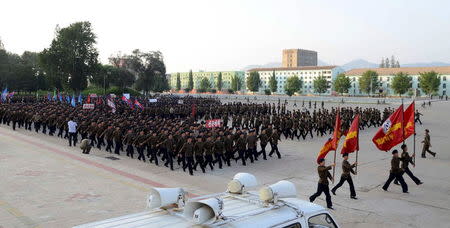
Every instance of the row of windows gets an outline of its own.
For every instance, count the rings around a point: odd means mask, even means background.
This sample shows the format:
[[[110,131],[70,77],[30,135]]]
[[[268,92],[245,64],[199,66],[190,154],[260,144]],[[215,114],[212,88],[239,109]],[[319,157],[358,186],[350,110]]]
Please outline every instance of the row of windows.
[[[311,72],[306,72],[302,71],[298,72],[294,72],[290,71],[292,72],[275,72],[276,75],[296,75],[300,74],[301,75],[306,74],[304,75],[311,74],[309,75],[331,74],[331,71],[323,71],[319,72],[315,71]],[[261,72],[260,75],[268,75],[270,76],[274,73],[272,72]],[[248,73],[247,74],[248,76]]]

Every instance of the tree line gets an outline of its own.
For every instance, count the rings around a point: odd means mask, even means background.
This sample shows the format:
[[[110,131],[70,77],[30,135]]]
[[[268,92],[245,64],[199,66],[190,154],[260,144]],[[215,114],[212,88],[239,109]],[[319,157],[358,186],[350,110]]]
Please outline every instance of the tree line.
[[[38,53],[26,51],[21,56],[6,51],[2,44],[0,48],[0,88],[7,88],[11,91],[24,92],[34,92],[38,90],[44,90],[51,91],[55,90],[78,94],[89,86],[106,90],[114,86],[121,90],[132,88],[145,93],[152,92],[161,92],[169,89],[168,82],[166,78],[166,69],[162,53],[158,51],[143,52],[137,49],[130,54],[118,54],[109,58],[109,64],[101,64],[98,59],[99,54],[95,46],[97,37],[93,31],[90,22],[76,22],[64,28],[56,28],[55,37],[47,48]]]
[[[331,84],[322,76],[316,78],[313,82],[313,88],[314,92],[321,94],[326,92],[328,88],[332,87],[335,92],[342,94],[348,93],[352,86],[350,78],[341,72]],[[374,71],[368,70],[361,75],[358,80],[359,90],[366,94],[370,95],[379,92],[382,87],[382,83],[379,79],[379,75]],[[395,93],[401,96],[407,93],[411,96],[415,93],[412,90],[412,77],[405,73],[401,72],[393,76],[389,86]],[[420,73],[418,81],[421,90],[427,95],[431,95],[435,93],[439,90],[440,82],[440,78],[439,74],[433,71]],[[302,93],[303,81],[296,75],[288,77],[284,86],[285,93],[290,96],[296,93]],[[254,92],[258,92],[262,84],[259,72],[251,72],[247,78],[246,84],[249,91]],[[275,71],[273,71],[268,83],[268,88],[264,91],[267,96],[278,91],[278,82],[275,76]]]
[[[222,72],[219,72],[217,78],[217,79],[212,82],[207,78],[209,77],[203,77],[200,82],[198,86],[197,92],[203,93],[204,92],[212,92],[214,93],[218,91],[222,91],[223,89],[223,79]],[[194,87],[194,83],[193,74],[192,70],[190,70],[188,76],[188,83],[186,88],[182,88],[180,74],[176,72],[176,85],[175,87],[177,91],[183,89],[187,92],[193,91]],[[242,88],[242,79],[236,75],[235,75],[231,77],[230,87],[232,87],[227,91],[230,92],[236,92],[241,90]]]

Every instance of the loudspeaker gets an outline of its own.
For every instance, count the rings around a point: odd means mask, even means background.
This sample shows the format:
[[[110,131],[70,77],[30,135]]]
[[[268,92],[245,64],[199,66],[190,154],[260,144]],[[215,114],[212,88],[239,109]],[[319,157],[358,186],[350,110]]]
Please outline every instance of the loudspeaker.
[[[152,188],[148,197],[147,202],[147,207],[151,209],[162,207],[166,207],[172,204],[177,204],[179,208],[184,206],[185,198],[185,193],[183,189],[181,188]]]
[[[223,203],[222,199],[218,198],[211,198],[195,202],[188,202],[184,208],[183,216],[188,219],[192,218],[194,223],[198,224],[209,223],[215,221],[218,216],[221,215],[223,208]]]
[[[233,180],[228,183],[227,191],[231,193],[238,194],[242,194],[245,188],[253,187],[257,185],[257,180],[255,176],[251,174],[247,173],[237,173],[233,178]]]
[[[295,185],[291,182],[283,180],[278,182],[267,187],[262,188],[259,192],[260,200],[264,201],[265,202],[274,202],[276,203],[279,198],[285,198],[296,197],[296,189]]]

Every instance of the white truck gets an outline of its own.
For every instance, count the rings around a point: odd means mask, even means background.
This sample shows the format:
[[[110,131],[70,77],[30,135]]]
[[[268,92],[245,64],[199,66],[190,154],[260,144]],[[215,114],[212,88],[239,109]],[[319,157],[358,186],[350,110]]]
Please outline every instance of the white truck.
[[[181,188],[153,188],[147,200],[147,206],[150,210],[143,212],[76,226],[73,228],[130,228],[159,227],[170,228],[197,227],[208,228],[212,227],[229,228],[263,228],[267,227],[280,228],[338,228],[339,226],[328,211],[322,206],[297,198],[295,185],[288,181],[283,180],[269,186],[261,188],[258,192],[246,190],[258,185],[255,176],[247,173],[237,173],[229,183],[226,192],[187,199],[187,193]]]

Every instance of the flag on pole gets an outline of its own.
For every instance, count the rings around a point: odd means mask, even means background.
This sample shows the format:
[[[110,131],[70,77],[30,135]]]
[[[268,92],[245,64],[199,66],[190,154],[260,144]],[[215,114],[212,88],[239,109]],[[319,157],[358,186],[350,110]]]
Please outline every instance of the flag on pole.
[[[354,119],[348,131],[344,142],[343,147],[341,151],[341,154],[347,153],[351,153],[359,150],[359,114],[357,114]]]
[[[97,98],[97,103],[96,101],[97,105],[99,105],[103,103],[103,102],[102,98],[100,96],[98,97]]]
[[[51,101],[51,94],[49,93],[48,92],[47,97],[48,101]]]
[[[2,93],[2,100],[6,100],[6,98],[8,94],[8,90],[9,89],[5,88]]]
[[[71,103],[71,104],[74,108],[76,105],[75,99],[74,96],[72,96]]]
[[[121,100],[128,104],[132,110],[133,109],[134,109],[133,105],[129,99],[125,96],[122,96]]]
[[[107,104],[110,108],[111,106],[112,112],[113,113],[117,112],[116,111],[116,107],[114,103],[111,99],[107,99]]]
[[[78,99],[78,103],[82,104],[80,103],[82,103],[82,98],[81,94],[79,94]]]
[[[53,98],[52,100],[55,101],[57,100],[56,92],[54,89]]]
[[[332,150],[337,150],[338,146],[338,143],[340,139],[341,135],[341,124],[340,113],[340,109],[338,109],[337,112],[336,117],[335,124],[332,141]]]
[[[404,133],[404,140],[405,140],[410,136],[414,134],[415,134],[415,101],[413,101],[404,112],[404,117],[403,115],[404,121],[403,119]]]
[[[134,104],[138,107],[143,110],[144,108],[142,104],[136,99],[134,100]]]
[[[86,104],[87,102],[89,105],[90,101],[90,93],[87,98]]]
[[[389,150],[403,141],[403,105],[399,105],[401,106],[386,120],[378,131],[375,135],[372,140],[378,149],[383,151],[387,151]]]
[[[325,158],[329,151],[333,150],[333,142],[332,138],[329,138],[324,145],[320,151],[317,158],[317,163],[320,159]]]

